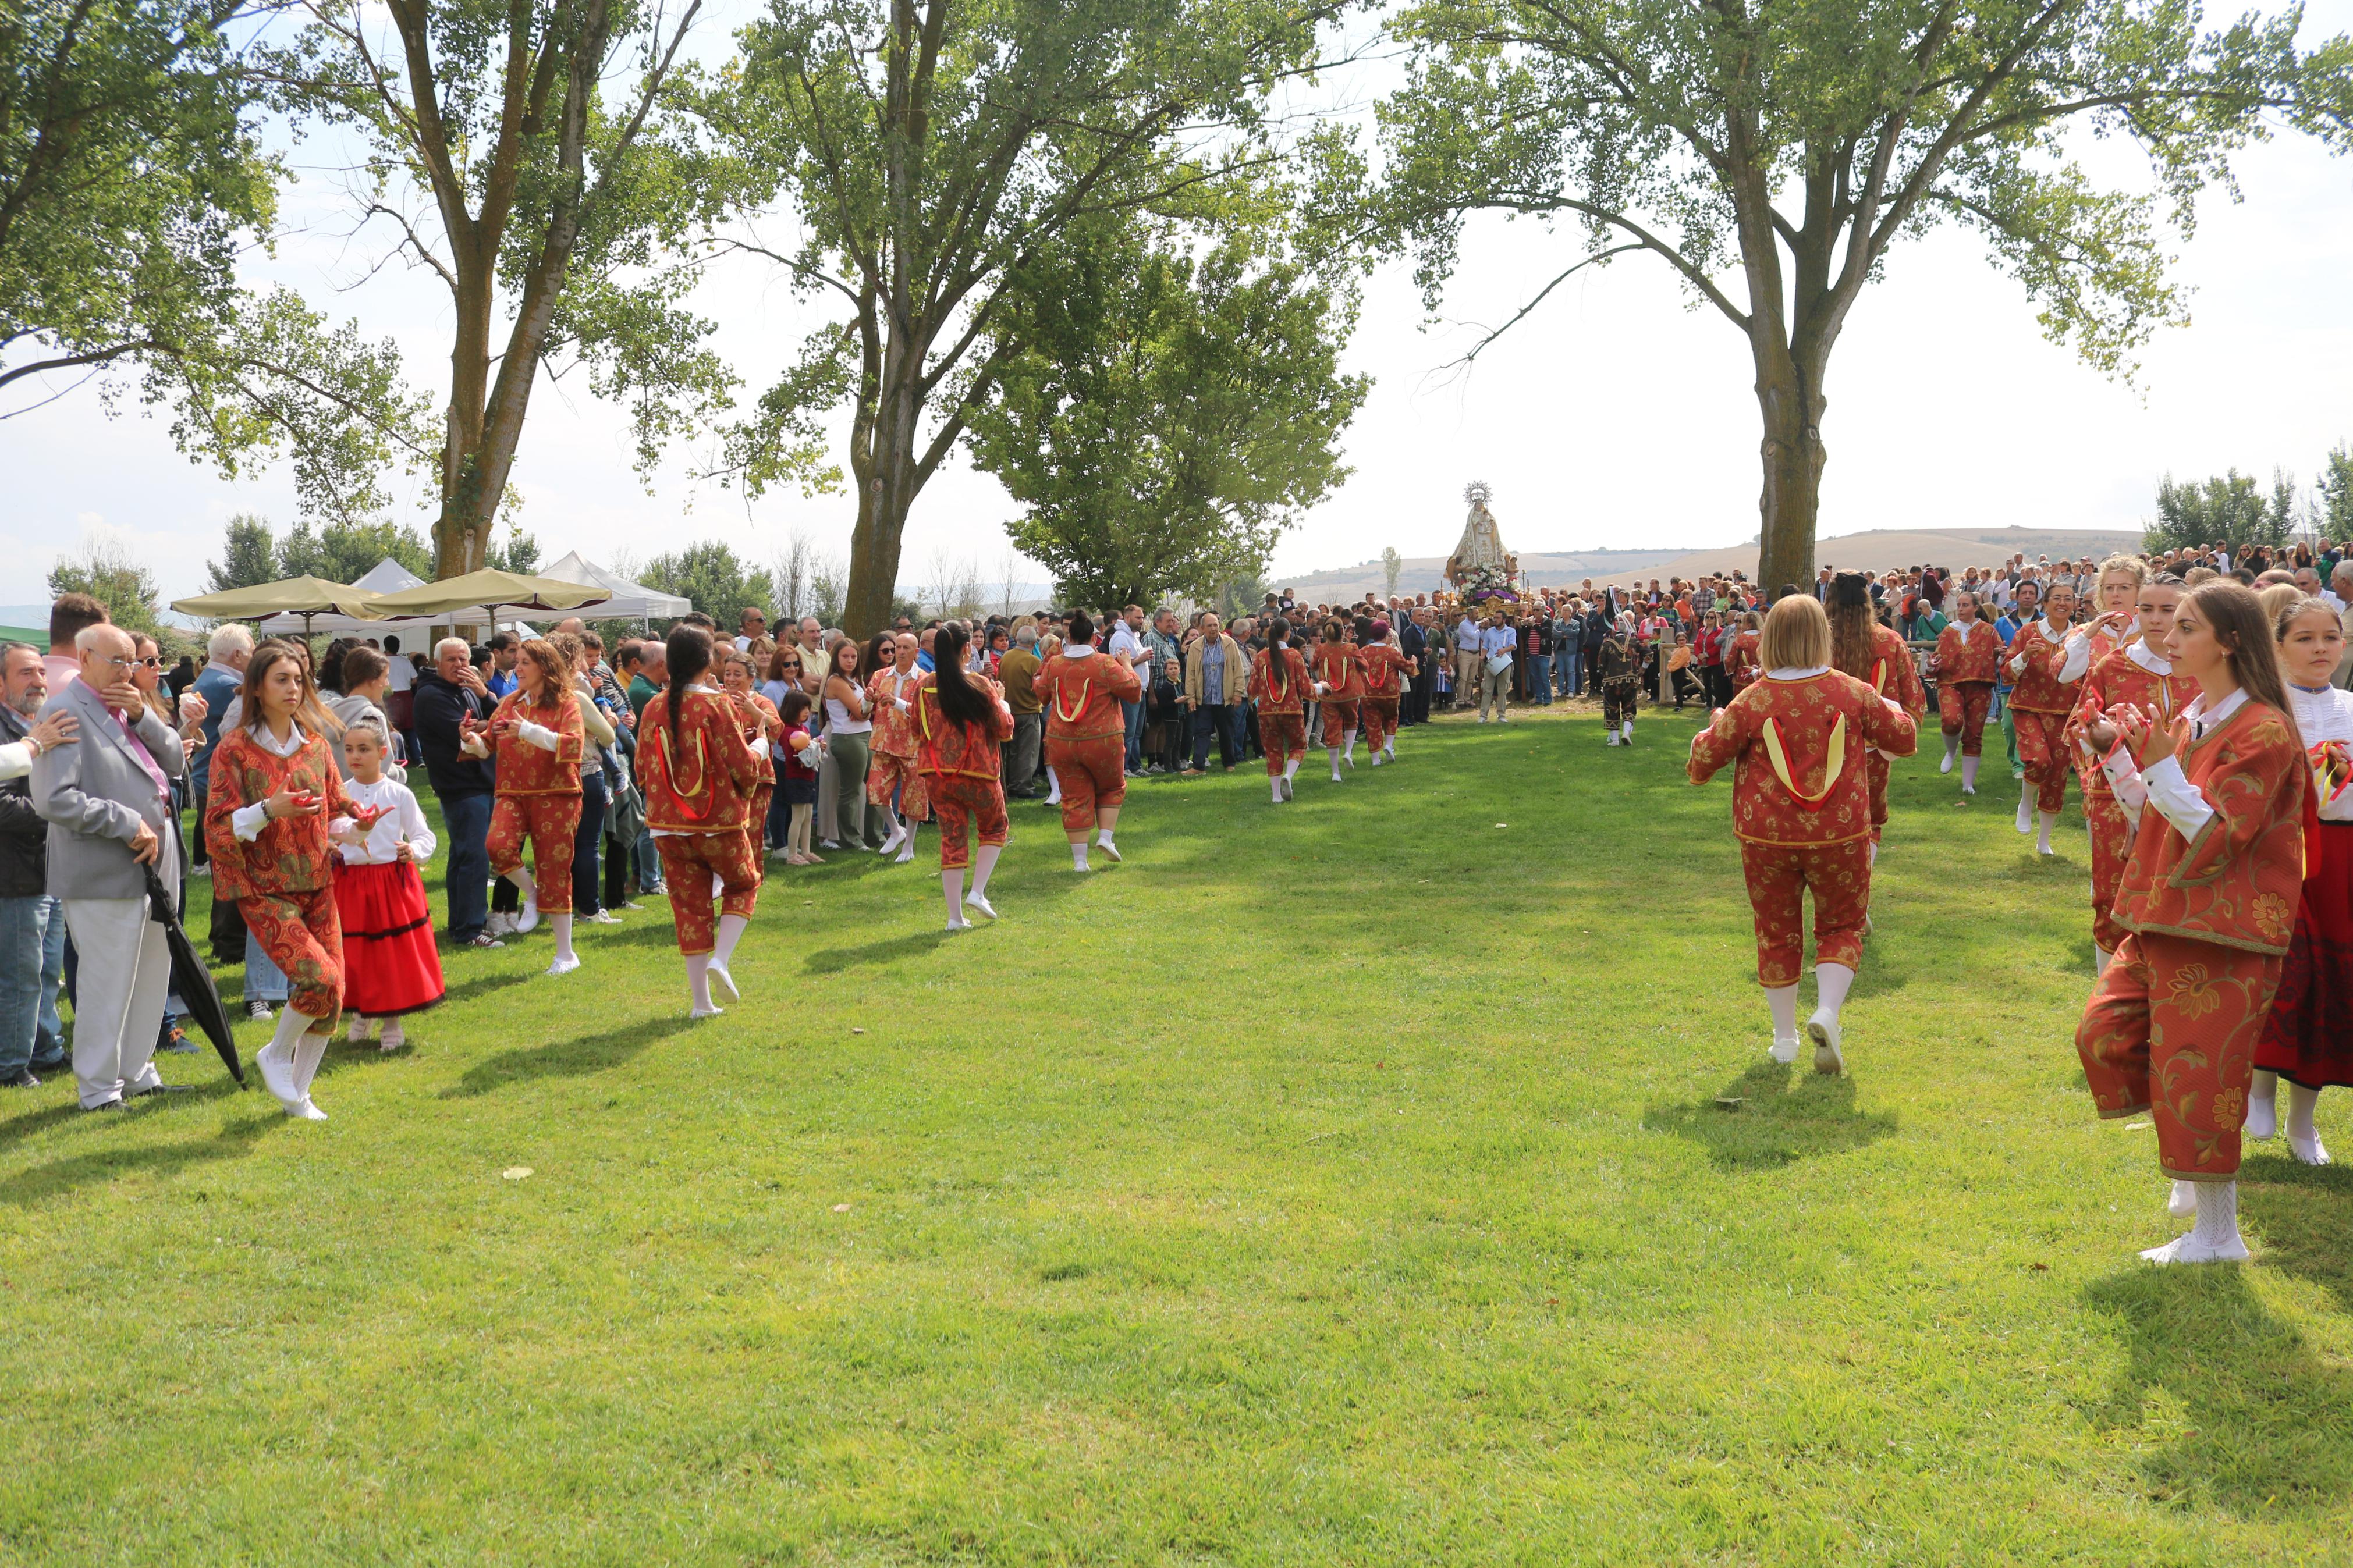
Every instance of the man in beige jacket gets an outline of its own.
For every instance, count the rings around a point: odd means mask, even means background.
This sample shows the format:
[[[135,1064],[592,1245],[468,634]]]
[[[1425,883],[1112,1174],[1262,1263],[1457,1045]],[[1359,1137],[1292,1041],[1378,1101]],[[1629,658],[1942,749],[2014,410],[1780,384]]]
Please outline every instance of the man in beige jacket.
[[[1206,772],[1209,737],[1215,729],[1223,769],[1229,773],[1245,750],[1241,731],[1250,666],[1247,653],[1224,629],[1216,614],[1202,616],[1199,637],[1186,649],[1182,700],[1190,716],[1193,733],[1192,759],[1187,772]]]

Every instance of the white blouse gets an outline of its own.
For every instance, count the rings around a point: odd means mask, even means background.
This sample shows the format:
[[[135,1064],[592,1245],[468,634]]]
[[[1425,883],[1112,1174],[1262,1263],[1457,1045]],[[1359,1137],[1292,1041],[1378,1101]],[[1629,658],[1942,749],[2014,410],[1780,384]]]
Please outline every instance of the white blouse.
[[[438,843],[416,797],[405,784],[382,776],[374,784],[347,780],[344,790],[362,809],[375,808],[385,812],[361,840],[338,842],[336,849],[344,863],[350,865],[389,864],[397,858],[397,847],[405,840],[413,847],[414,858],[419,865],[431,860]],[[348,819],[339,818],[348,833],[357,826]]]
[[[2335,742],[2353,751],[2353,692],[2331,687],[2312,690],[2292,685],[2287,689],[2295,716],[2306,752]],[[2353,822],[2353,787],[2348,787],[2334,799],[2322,801],[2318,815],[2323,821]]]

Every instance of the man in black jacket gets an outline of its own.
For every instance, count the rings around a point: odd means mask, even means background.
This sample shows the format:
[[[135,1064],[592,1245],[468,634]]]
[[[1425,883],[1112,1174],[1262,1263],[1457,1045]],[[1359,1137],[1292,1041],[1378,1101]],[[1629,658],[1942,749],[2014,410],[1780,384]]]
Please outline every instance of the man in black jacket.
[[[1610,620],[1602,602],[1589,605],[1585,616],[1582,636],[1581,677],[1588,689],[1599,695],[1600,685],[1598,666],[1599,654],[1609,630]]]
[[[1389,612],[1398,624],[1400,650],[1407,658],[1415,660],[1417,670],[1422,668],[1428,641],[1425,632],[1411,611],[1401,606]],[[1400,725],[1427,723],[1430,690],[1434,688],[1435,671],[1431,669],[1428,681],[1418,672],[1405,690],[1401,706]]]
[[[63,1069],[68,1060],[58,1002],[67,938],[62,906],[46,890],[47,825],[33,807],[27,773],[32,758],[55,746],[72,743],[79,722],[69,713],[34,721],[47,696],[47,669],[40,650],[29,644],[0,643],[0,1087],[31,1087],[38,1084],[33,1069]]]
[[[429,781],[442,808],[449,843],[445,879],[449,938],[454,944],[497,949],[504,944],[487,933],[489,867],[486,840],[493,802],[492,767],[460,752],[462,721],[485,721],[495,706],[483,678],[470,662],[470,647],[462,638],[449,637],[437,645],[435,668],[417,678],[413,698],[416,730]]]

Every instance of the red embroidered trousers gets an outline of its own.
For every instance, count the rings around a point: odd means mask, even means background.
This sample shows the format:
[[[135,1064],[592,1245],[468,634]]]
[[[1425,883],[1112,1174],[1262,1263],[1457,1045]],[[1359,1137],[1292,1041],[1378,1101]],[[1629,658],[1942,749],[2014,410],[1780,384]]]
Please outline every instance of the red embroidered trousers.
[[[312,1032],[332,1032],[342,1007],[343,957],[341,923],[332,888],[300,892],[277,893],[237,899],[236,902],[250,933],[289,980],[289,1007],[320,1022]]]
[[[2056,814],[2063,806],[2067,781],[2073,771],[2071,754],[2064,732],[2068,715],[2012,709],[2019,754],[2028,780],[2036,787],[2038,810]]]
[[[582,811],[581,796],[575,795],[498,795],[485,841],[491,874],[501,878],[521,867],[526,837],[532,848],[537,906],[543,913],[568,913],[573,910],[572,870],[575,840]]]
[[[2124,812],[2112,795],[2084,792],[2082,798],[2091,837],[2093,923],[2095,943],[2113,954],[2129,933],[2116,921],[2112,910],[2122,884],[2132,847],[2133,830]]]
[[[1124,736],[1115,734],[1082,740],[1049,737],[1044,743],[1045,757],[1060,786],[1062,824],[1067,834],[1081,834],[1094,827],[1100,809],[1116,809],[1124,802]]]
[[[745,834],[733,830],[702,834],[664,834],[655,839],[672,910],[680,952],[689,956],[713,952],[715,921],[711,889],[714,874],[724,889],[716,912],[751,918],[755,910],[761,868]]]
[[[1797,984],[1803,973],[1803,897],[1810,889],[1813,895],[1816,962],[1860,968],[1871,884],[1867,837],[1832,845],[1796,846],[1742,840],[1743,868],[1753,912],[1757,946],[1759,984],[1770,989]]]
[[[1940,728],[1945,735],[1960,735],[1962,754],[1970,757],[1981,756],[1982,736],[1989,716],[1993,689],[1991,682],[1945,682],[1939,689]]]
[[[1358,729],[1358,699],[1344,700],[1327,698],[1321,703],[1323,744],[1329,749],[1344,746],[1345,732]]]
[[[1399,699],[1395,696],[1368,695],[1361,700],[1362,732],[1369,747],[1376,751],[1380,750],[1397,731]]]
[[[942,870],[961,869],[970,865],[970,852],[966,840],[967,823],[976,823],[980,844],[1002,846],[1008,841],[1009,827],[1001,784],[996,780],[940,773],[932,777],[931,804],[940,827]],[[1063,786],[1067,795],[1070,784],[1066,778]]]
[[[897,756],[877,751],[871,753],[867,785],[868,801],[873,805],[888,805],[896,790],[899,814],[911,823],[928,819],[928,785],[925,776],[919,772],[913,758]]]
[[[2103,1120],[2149,1112],[2155,1124],[2161,1170],[2177,1180],[2223,1181],[2236,1177],[2254,1050],[2282,971],[2282,958],[2175,937],[2126,933],[2097,985],[2076,1031],[2077,1051]]]
[[[1303,758],[1307,739],[1303,714],[1297,712],[1270,713],[1261,711],[1258,717],[1259,733],[1269,776],[1279,776],[1287,763]]]

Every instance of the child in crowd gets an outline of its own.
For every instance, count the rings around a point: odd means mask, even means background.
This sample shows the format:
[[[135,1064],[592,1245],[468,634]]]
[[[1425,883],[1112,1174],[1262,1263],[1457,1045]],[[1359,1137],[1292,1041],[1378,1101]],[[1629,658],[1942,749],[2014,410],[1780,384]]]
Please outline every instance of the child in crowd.
[[[351,1016],[347,1039],[359,1044],[381,1023],[381,1050],[393,1053],[405,1044],[404,1016],[437,1005],[446,993],[427,897],[418,867],[433,858],[438,842],[412,791],[385,773],[389,740],[375,721],[364,720],[343,731],[342,752],[352,772],[344,788],[357,805],[383,813],[367,830],[353,826],[338,835],[334,892],[344,947],[344,1007]]]
[[[823,863],[810,849],[812,819],[818,795],[823,742],[810,733],[808,719],[812,700],[806,692],[789,690],[776,706],[781,722],[779,783],[790,812],[785,858],[788,865],[804,866]]]

